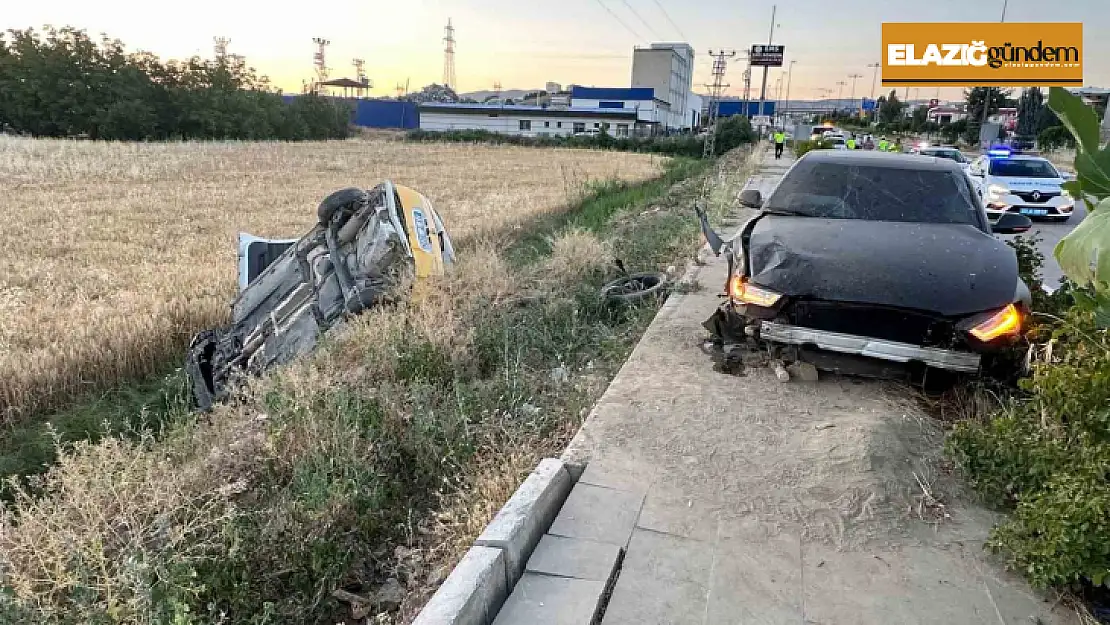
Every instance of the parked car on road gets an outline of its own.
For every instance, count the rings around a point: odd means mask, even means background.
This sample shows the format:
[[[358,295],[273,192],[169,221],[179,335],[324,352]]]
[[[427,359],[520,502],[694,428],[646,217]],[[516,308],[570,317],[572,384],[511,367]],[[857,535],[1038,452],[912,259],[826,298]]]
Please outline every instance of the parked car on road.
[[[818,150],[807,153],[793,165],[766,199],[756,189],[741,192],[740,203],[760,211],[727,243],[711,229],[703,212],[698,213],[708,242],[729,260],[728,297],[708,323],[726,344],[753,336],[810,356],[818,367],[829,368],[821,354],[837,353],[845,358],[862,357],[964,372],[977,372],[983,355],[995,352],[1019,338],[1030,301],[1030,292],[1019,276],[1015,251],[991,233],[1010,234],[1029,230],[1032,222],[1020,214],[1007,214],[992,226],[967,177],[953,160],[853,151]]]
[[[967,172],[985,204],[988,217],[995,219],[1004,214],[1016,213],[1058,222],[1067,222],[1073,213],[1075,202],[1068,192],[1062,188],[1065,178],[1050,161],[1042,157],[1016,154],[1005,148],[993,149],[973,161],[969,166]]]
[[[917,153],[922,156],[929,156],[939,158],[943,158],[957,162],[966,173],[969,167],[971,162],[958,148],[939,146],[928,146],[924,147],[920,147]]]

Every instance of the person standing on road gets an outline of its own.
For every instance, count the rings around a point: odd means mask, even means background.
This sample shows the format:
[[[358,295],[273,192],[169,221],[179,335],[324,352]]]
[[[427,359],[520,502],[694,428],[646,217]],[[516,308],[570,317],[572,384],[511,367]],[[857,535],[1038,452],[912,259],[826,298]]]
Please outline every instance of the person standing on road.
[[[878,150],[882,152],[888,151],[889,143],[886,137],[884,135],[880,140],[878,146]]]
[[[778,130],[774,132],[775,152],[775,158],[778,159],[782,156],[784,149],[785,138],[785,134],[782,130]]]
[[[855,136],[853,135],[845,142],[849,150],[853,150],[857,149],[857,144]]]

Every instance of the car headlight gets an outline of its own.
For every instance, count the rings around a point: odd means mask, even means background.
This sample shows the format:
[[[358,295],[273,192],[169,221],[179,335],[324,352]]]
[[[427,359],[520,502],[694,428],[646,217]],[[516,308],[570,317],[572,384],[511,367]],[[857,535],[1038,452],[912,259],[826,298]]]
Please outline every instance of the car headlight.
[[[734,275],[729,282],[729,297],[735,301],[767,308],[773,307],[783,296],[782,294],[750,282],[744,276]]]
[[[1003,336],[1011,336],[1019,334],[1021,330],[1021,315],[1014,304],[1010,304],[970,329],[969,333],[980,341],[988,342]]]
[[[1067,189],[1063,189],[1061,193],[1063,197],[1070,199],[1074,198],[1073,197],[1071,193]]]
[[[999,185],[992,184],[988,187],[988,191],[989,195],[993,198],[997,198],[1001,196],[1009,194],[1010,190],[1006,187]]]

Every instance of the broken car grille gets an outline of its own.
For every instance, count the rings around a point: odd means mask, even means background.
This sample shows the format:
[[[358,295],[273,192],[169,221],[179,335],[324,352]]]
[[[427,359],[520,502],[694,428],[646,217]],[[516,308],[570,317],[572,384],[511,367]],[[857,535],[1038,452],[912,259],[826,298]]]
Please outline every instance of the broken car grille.
[[[880,306],[821,301],[803,301],[789,303],[782,314],[791,324],[814,329],[876,338],[922,346],[941,347],[951,347],[954,334],[953,323],[941,317],[917,311]]]

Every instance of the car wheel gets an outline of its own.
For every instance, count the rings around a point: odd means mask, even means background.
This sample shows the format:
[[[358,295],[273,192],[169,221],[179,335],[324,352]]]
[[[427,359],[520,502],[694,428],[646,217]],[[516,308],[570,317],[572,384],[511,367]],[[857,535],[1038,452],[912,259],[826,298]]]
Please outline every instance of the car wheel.
[[[644,299],[661,295],[665,292],[667,284],[667,278],[666,274],[655,272],[629,274],[605,284],[601,289],[601,294],[603,298],[610,301],[628,303],[637,302]]]
[[[352,187],[338,190],[332,193],[323,200],[318,207],[318,219],[320,224],[327,225],[336,212],[351,205],[362,205],[368,201],[368,194],[362,189]]]

